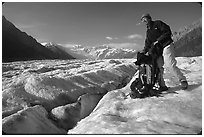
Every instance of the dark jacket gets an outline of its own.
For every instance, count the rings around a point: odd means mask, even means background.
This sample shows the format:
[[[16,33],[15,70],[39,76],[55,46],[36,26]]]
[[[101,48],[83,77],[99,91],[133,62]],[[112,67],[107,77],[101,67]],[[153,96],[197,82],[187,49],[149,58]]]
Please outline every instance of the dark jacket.
[[[160,43],[161,47],[162,48],[163,48],[172,43],[173,41],[171,37],[172,33],[170,27],[166,24],[163,22],[159,20],[155,20],[157,21],[151,21],[149,25],[147,27],[146,35],[145,46],[143,52],[145,53],[149,52],[148,51],[156,40],[157,41]]]

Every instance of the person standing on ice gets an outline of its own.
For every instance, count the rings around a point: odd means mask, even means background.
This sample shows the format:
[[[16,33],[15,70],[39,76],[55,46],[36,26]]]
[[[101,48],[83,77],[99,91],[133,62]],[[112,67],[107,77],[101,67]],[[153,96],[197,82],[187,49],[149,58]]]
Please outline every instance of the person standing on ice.
[[[165,83],[163,76],[164,70],[163,66],[165,62],[166,66],[167,67],[168,67],[171,72],[177,77],[181,84],[181,88],[184,90],[188,88],[188,83],[185,76],[184,76],[180,70],[176,65],[177,62],[176,61],[174,53],[174,48],[173,41],[171,37],[172,34],[169,26],[160,20],[152,21],[150,14],[145,14],[141,16],[141,21],[146,24],[147,27],[145,44],[144,49],[140,52],[145,54],[150,52],[151,46],[159,46],[157,47],[161,50],[163,50],[163,54],[157,59],[157,64],[159,68],[160,71],[159,80],[160,91],[166,91],[169,89],[168,88],[165,84]]]

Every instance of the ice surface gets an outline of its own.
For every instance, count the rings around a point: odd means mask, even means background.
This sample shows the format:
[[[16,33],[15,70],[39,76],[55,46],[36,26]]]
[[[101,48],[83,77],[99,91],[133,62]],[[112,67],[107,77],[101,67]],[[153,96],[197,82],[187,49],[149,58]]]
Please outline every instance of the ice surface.
[[[198,134],[202,129],[202,67],[201,63],[202,61],[202,57],[184,58],[177,58],[179,69],[180,67],[187,78],[190,87],[186,90],[181,90],[177,78],[170,73],[167,69],[164,75],[166,83],[170,88],[168,91],[164,92],[158,97],[150,97],[142,99],[132,99],[126,96],[130,91],[130,83],[122,89],[118,89],[107,93],[100,101],[92,113],[87,117],[79,122],[76,127],[68,131],[68,134]]]
[[[152,97],[141,99],[132,99],[127,95],[130,91],[130,85],[136,75],[137,68],[134,64],[135,59],[128,59],[82,60],[55,60],[33,61],[2,63],[2,108],[3,126],[2,128],[5,133],[15,133],[13,134],[26,133],[47,134],[52,133],[59,134],[64,133],[65,129],[70,134],[196,134],[200,132],[202,128],[202,57],[192,57],[190,58],[182,57],[177,58],[178,66],[187,78],[189,85],[188,90],[181,90],[177,78],[170,73],[167,69],[164,76],[166,83],[170,90],[162,93],[160,97]],[[39,116],[44,118],[45,122],[50,123],[51,128],[46,126],[38,120]],[[16,120],[16,116],[23,120]],[[23,130],[26,126],[29,130]],[[41,131],[44,127],[46,132]],[[27,116],[22,115],[26,112]],[[70,123],[66,122],[72,119]],[[69,129],[76,125],[76,127]]]

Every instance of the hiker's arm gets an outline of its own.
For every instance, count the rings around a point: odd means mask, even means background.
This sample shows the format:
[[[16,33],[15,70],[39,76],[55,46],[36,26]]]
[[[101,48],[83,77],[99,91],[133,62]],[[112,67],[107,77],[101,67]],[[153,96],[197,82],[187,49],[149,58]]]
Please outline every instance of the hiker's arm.
[[[147,39],[149,38],[146,38],[145,43],[144,50],[143,48],[142,53],[146,54],[149,50],[150,48],[151,42]]]
[[[172,34],[171,31],[170,27],[166,24],[161,21],[159,22],[158,23],[158,27],[160,30],[162,34],[158,39],[157,38],[158,43],[163,43],[166,39],[167,38],[171,37]]]

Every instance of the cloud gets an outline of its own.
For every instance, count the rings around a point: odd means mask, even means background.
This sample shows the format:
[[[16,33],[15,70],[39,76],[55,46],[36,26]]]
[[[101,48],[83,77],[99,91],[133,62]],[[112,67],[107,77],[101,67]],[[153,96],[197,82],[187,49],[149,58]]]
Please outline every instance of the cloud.
[[[139,39],[142,39],[144,37],[142,35],[138,34],[133,34],[126,37],[129,39],[137,39],[135,38]]]
[[[106,37],[106,39],[110,40],[114,39],[111,37]]]
[[[106,39],[111,40],[115,40],[119,38],[115,37],[111,37],[107,36]]]

